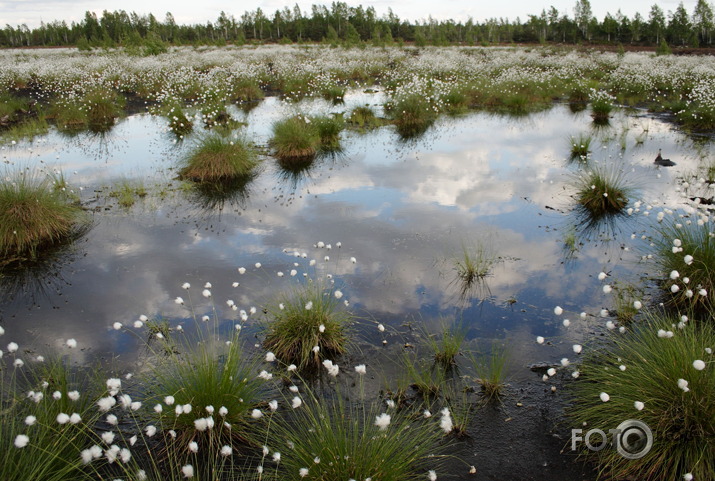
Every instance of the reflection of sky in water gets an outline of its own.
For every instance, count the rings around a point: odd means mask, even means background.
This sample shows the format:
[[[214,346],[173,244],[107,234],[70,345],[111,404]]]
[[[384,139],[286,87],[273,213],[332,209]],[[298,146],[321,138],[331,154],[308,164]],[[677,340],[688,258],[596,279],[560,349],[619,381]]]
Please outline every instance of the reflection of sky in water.
[[[507,338],[522,345],[515,353],[526,362],[541,360],[547,351],[554,359],[567,355],[572,342],[585,336],[595,320],[578,321],[582,309],[594,314],[613,301],[602,294],[596,276],[603,269],[625,282],[638,278],[637,253],[621,248],[631,245],[630,233],[646,231],[650,218],[628,217],[616,228],[613,243],[588,238],[572,262],[564,262],[563,239],[573,222],[570,178],[579,167],[567,163],[569,136],[591,131],[588,113],[571,114],[564,106],[518,119],[481,114],[441,119],[419,139],[402,143],[390,127],[366,134],[344,133],[344,152],[333,158],[317,159],[305,178],[282,181],[275,160],[267,158],[257,178],[249,185],[244,203],[227,201],[222,210],[205,210],[186,201],[187,193],[175,189],[167,198],[142,200],[127,215],[116,209],[94,213],[95,226],[79,244],[72,260],[54,270],[44,295],[21,294],[1,308],[3,324],[12,340],[58,345],[69,336],[98,353],[113,352],[130,358],[135,339],[109,328],[116,320],[129,326],[141,313],[191,325],[189,312],[172,301],[176,296],[189,297],[179,286],[188,281],[199,316],[212,308],[199,292],[208,280],[221,318],[233,323],[239,315],[225,306],[230,298],[243,309],[259,307],[247,326],[257,326],[262,304],[300,280],[303,272],[333,275],[358,315],[364,318],[362,337],[372,339],[371,322],[389,322],[397,329],[405,319],[423,323],[433,330],[446,320],[459,320],[470,326],[470,337]],[[65,172],[71,184],[85,186],[84,200],[93,189],[124,179],[162,185],[172,180],[174,167],[192,139],[175,146],[162,119],[144,115],[124,119],[105,138],[83,134],[68,138],[54,132],[34,143],[3,148],[5,159],[25,165],[42,161]],[[677,174],[694,169],[699,157],[695,149],[669,126],[651,118],[616,116],[611,128],[595,133],[594,159],[625,164],[643,199],[655,206],[676,207],[680,201],[670,185]],[[489,298],[460,304],[452,259],[462,247],[479,241],[487,243],[502,259],[487,280]],[[246,115],[246,135],[260,145],[267,142],[272,121],[299,111],[311,113],[328,107],[336,113],[381,98],[378,94],[361,94],[336,107],[318,99],[295,105],[268,98]],[[675,169],[658,171],[650,165],[659,147],[679,164]],[[562,336],[549,351],[531,349],[535,335]],[[552,313],[554,305],[563,305],[573,322],[567,333]],[[327,251],[312,246],[320,240],[344,246]],[[308,253],[308,259],[292,257],[293,250]],[[636,146],[636,137],[646,135],[643,146]],[[239,265],[249,269],[245,276],[237,273]],[[316,268],[308,266],[310,258],[319,260]],[[287,275],[295,267],[296,279]]]

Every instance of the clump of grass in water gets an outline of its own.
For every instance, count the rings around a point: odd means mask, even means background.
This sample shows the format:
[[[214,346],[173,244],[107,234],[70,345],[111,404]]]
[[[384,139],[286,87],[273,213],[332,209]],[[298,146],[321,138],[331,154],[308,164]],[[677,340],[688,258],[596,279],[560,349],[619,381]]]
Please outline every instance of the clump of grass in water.
[[[169,129],[178,137],[183,137],[188,134],[193,130],[193,124],[186,116],[180,105],[176,104],[173,104],[164,108],[165,116],[169,121]]]
[[[598,165],[587,169],[579,175],[576,198],[577,202],[592,215],[597,218],[607,214],[619,213],[625,208],[629,201],[628,197],[632,190],[628,185],[623,171],[615,166],[608,166]]]
[[[125,180],[114,190],[110,193],[110,197],[116,198],[120,206],[126,208],[132,207],[135,203],[137,197],[142,198],[146,197],[147,193],[146,189],[143,184],[139,183],[133,184],[130,182]]]
[[[393,121],[399,134],[404,138],[409,138],[417,136],[425,132],[435,121],[437,114],[428,100],[421,95],[417,94],[399,96],[390,108],[393,116]]]
[[[619,322],[626,324],[631,323],[635,318],[639,311],[639,309],[635,306],[635,302],[642,298],[642,294],[636,286],[629,284],[624,285],[616,284],[612,287],[615,294],[614,300],[615,314]]]
[[[508,358],[508,353],[505,346],[501,346],[496,344],[492,345],[489,355],[482,355],[478,357],[473,354],[470,357],[472,365],[477,376],[477,382],[481,386],[482,392],[487,401],[492,401],[498,399],[501,395],[503,390],[506,385],[505,380],[505,369]]]
[[[90,131],[98,133],[105,132],[112,128],[116,118],[120,116],[123,112],[125,101],[124,97],[111,90],[98,88],[87,93],[83,100],[88,126]]]
[[[604,91],[600,90],[591,89],[591,93],[590,97],[592,114],[591,115],[595,124],[600,125],[605,125],[609,123],[609,118],[613,108],[614,97]]]
[[[314,283],[310,283],[281,296],[277,304],[269,309],[269,316],[274,319],[267,327],[267,334],[263,344],[264,348],[274,353],[278,359],[287,364],[296,364],[300,369],[318,368],[323,360],[333,358],[346,352],[347,339],[346,326],[351,317],[347,311],[340,309],[340,304],[330,290]]]
[[[176,433],[175,448],[179,453],[188,452],[188,443],[198,440],[208,456],[215,456],[225,444],[253,447],[260,445],[260,430],[251,420],[251,413],[266,395],[265,381],[257,377],[258,365],[243,352],[238,334],[234,334],[230,342],[222,343],[205,340],[199,343],[180,347],[182,354],[177,354],[170,348],[164,349],[163,353],[170,353],[152,367],[148,380],[156,397],[153,402],[165,407],[159,413],[155,412],[157,426],[166,431],[173,429]],[[212,417],[215,425],[210,429],[195,423],[195,419]],[[194,415],[176,415],[174,407],[188,405]],[[172,343],[166,337],[163,342]]]
[[[97,473],[93,467],[84,465],[78,453],[97,438],[91,430],[100,417],[94,402],[95,396],[87,382],[78,377],[74,371],[59,359],[53,358],[28,364],[12,369],[0,369],[0,477],[4,480],[31,480],[61,481],[69,479],[83,479]],[[19,353],[6,355],[18,359],[22,358]]]
[[[69,201],[63,191],[55,189],[52,179],[47,176],[41,177],[28,171],[19,171],[8,175],[0,184],[0,252],[3,262],[26,259],[36,259],[42,249],[61,244],[73,240],[87,223],[80,206]]]
[[[59,131],[70,135],[75,134],[87,128],[88,120],[86,112],[78,102],[74,101],[59,101],[50,105],[46,118],[54,121],[56,126]]]
[[[9,129],[1,133],[0,136],[3,140],[8,141],[32,140],[37,136],[46,134],[49,130],[49,126],[44,117],[41,115],[12,125]]]
[[[291,412],[291,417],[277,424],[276,433],[278,438],[288,441],[290,455],[281,460],[282,471],[291,479],[299,475],[309,479],[343,480],[352,479],[377,479],[396,480],[419,479],[429,469],[438,471],[441,464],[440,447],[441,432],[435,418],[421,419],[418,413],[412,413],[406,410],[384,411],[374,405],[367,408],[335,401],[319,402],[313,397]]]
[[[461,299],[466,299],[474,290],[485,286],[485,278],[490,275],[492,269],[499,259],[494,253],[490,246],[481,241],[471,245],[463,244],[461,255],[454,260],[454,268],[456,271],[456,280],[459,285]]]
[[[334,104],[340,104],[344,102],[344,97],[346,92],[346,88],[336,84],[325,87],[322,91],[321,94],[324,99],[330,101]]]
[[[404,372],[408,375],[406,378],[411,386],[424,396],[436,396],[443,391],[447,383],[447,371],[436,363],[433,359],[427,360],[421,359],[415,354],[405,351],[401,359]]]
[[[230,139],[218,134],[214,134],[203,138],[189,154],[183,166],[179,172],[180,178],[201,183],[207,183],[226,182],[248,176],[257,165],[257,155],[247,141],[240,138]]]
[[[432,335],[426,335],[426,341],[434,356],[435,363],[446,369],[453,367],[457,364],[457,357],[461,352],[462,345],[466,337],[466,329],[462,326],[456,325],[451,327],[444,326],[439,340]]]
[[[591,147],[592,137],[589,135],[581,133],[578,137],[570,137],[570,156],[572,160],[578,159],[583,161],[587,160],[591,152]]]
[[[580,367],[581,377],[570,387],[576,400],[568,413],[574,425],[607,431],[618,427],[613,423],[635,418],[645,423],[652,430],[653,444],[649,452],[639,459],[627,459],[621,456],[616,449],[605,449],[598,452],[583,452],[598,464],[602,475],[611,479],[637,478],[646,481],[662,481],[682,478],[687,473],[691,473],[694,479],[715,479],[715,399],[712,395],[715,391],[715,358],[711,352],[715,343],[715,326],[711,323],[697,323],[675,330],[672,337],[663,336],[679,319],[650,313],[646,321],[623,334],[612,335],[610,346],[586,354]]]
[[[273,134],[270,143],[274,150],[276,156],[280,159],[297,159],[315,156],[321,143],[320,136],[316,128],[312,125],[310,118],[299,116],[295,116],[284,120],[276,122],[272,127]]]
[[[338,151],[341,149],[340,138],[340,132],[345,128],[345,123],[341,115],[335,115],[331,116],[321,116],[311,118],[311,123],[317,131],[320,141],[320,150],[328,152],[334,151]]]
[[[348,123],[361,129],[371,129],[380,125],[380,121],[375,115],[374,111],[368,106],[359,106],[352,110],[348,119]]]
[[[657,234],[652,240],[656,254],[655,258],[658,266],[666,278],[662,285],[669,295],[668,300],[670,304],[687,311],[691,309],[703,309],[712,311],[715,306],[712,297],[715,286],[715,239],[712,234],[712,222],[704,222],[700,225],[695,222],[688,225],[679,223],[677,218],[664,223],[658,230]]]

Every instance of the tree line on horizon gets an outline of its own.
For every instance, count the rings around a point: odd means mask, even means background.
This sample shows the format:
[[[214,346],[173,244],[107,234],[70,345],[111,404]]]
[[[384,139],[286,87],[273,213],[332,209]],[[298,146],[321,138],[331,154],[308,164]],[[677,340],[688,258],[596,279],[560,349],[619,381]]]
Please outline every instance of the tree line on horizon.
[[[552,6],[526,19],[491,18],[483,22],[473,21],[435,20],[431,16],[426,20],[411,22],[400,18],[389,9],[387,13],[379,17],[373,7],[351,7],[339,1],[326,5],[312,5],[309,12],[302,11],[297,4],[291,9],[287,7],[268,15],[261,9],[244,12],[239,19],[222,11],[215,22],[190,25],[178,25],[171,13],[166,13],[163,22],[152,14],[142,15],[121,10],[110,12],[105,10],[100,17],[88,10],[81,22],[51,21],[31,30],[26,24],[15,27],[7,24],[0,32],[0,47],[30,47],[75,46],[81,49],[124,47],[141,47],[144,54],[161,53],[170,45],[224,45],[228,44],[325,42],[334,45],[359,46],[369,43],[380,46],[413,42],[416,46],[437,45],[484,45],[504,43],[525,43],[604,44],[705,47],[713,46],[715,21],[713,5],[705,0],[698,0],[692,13],[688,13],[682,2],[674,11],[665,12],[656,4],[652,5],[647,18],[637,12],[631,19],[619,10],[614,14],[607,13],[601,22],[593,15],[590,0],[577,0],[571,17]]]

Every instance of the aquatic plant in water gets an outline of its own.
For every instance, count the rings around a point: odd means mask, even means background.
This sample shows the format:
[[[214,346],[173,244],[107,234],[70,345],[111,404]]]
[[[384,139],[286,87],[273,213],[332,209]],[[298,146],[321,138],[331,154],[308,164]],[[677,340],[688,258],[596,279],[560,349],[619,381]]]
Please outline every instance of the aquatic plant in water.
[[[664,222],[657,230],[652,240],[655,252],[655,261],[663,276],[662,286],[670,303],[686,312],[692,309],[709,311],[713,309],[712,293],[715,285],[715,240],[712,229],[712,222],[700,219],[695,222],[682,223],[680,218],[671,218]]]
[[[680,479],[713,479],[715,474],[715,377],[712,371],[715,367],[715,330],[712,323],[692,321],[684,323],[682,328],[671,331],[673,325],[682,322],[682,318],[652,313],[646,314],[646,321],[623,334],[615,332],[604,347],[585,354],[580,369],[581,375],[570,388],[576,400],[567,413],[574,425],[607,431],[617,427],[620,422],[635,419],[645,423],[652,433],[653,444],[650,450],[638,459],[626,459],[615,449],[608,448],[596,452],[583,450],[583,455],[595,461],[598,465],[601,475],[616,479],[632,477],[648,481]],[[645,446],[632,438],[633,447]]]
[[[634,189],[627,180],[622,168],[616,165],[597,164],[586,168],[578,176],[576,182],[577,186],[576,201],[596,219],[608,214],[618,213],[624,210]]]
[[[377,405],[357,406],[339,401],[318,400],[313,396],[278,424],[275,430],[278,439],[285,440],[287,454],[282,460],[282,472],[286,479],[385,479],[390,480],[417,479],[423,477],[429,469],[439,469],[441,451],[439,442],[442,435],[436,419],[422,419],[407,410],[384,409]]]
[[[2,263],[26,259],[35,259],[43,249],[69,242],[81,233],[88,223],[80,206],[69,199],[65,192],[54,188],[53,179],[45,174],[26,170],[22,171],[8,172],[0,184],[0,253],[2,257]]]
[[[311,123],[310,117],[295,116],[275,123],[272,128],[273,134],[270,143],[277,157],[283,159],[311,157],[315,155],[320,146],[321,140],[319,133]]]
[[[217,134],[211,134],[201,140],[188,154],[179,172],[180,178],[200,183],[209,183],[228,182],[248,176],[258,163],[257,155],[247,141],[239,137],[232,138]]]
[[[269,317],[273,319],[268,323],[266,336],[263,342],[264,348],[274,353],[278,359],[287,364],[295,364],[300,368],[319,367],[323,360],[335,358],[345,352],[348,342],[347,325],[352,316],[347,310],[341,308],[334,291],[323,287],[318,283],[308,283],[281,295],[268,309]]]

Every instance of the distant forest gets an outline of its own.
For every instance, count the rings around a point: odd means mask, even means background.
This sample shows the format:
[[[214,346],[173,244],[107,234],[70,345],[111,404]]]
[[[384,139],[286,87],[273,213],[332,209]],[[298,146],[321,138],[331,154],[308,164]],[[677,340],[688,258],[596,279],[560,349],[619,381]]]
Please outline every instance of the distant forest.
[[[343,2],[333,2],[330,6],[312,5],[310,12],[302,11],[298,5],[269,13],[258,10],[243,13],[239,18],[222,11],[215,22],[179,26],[170,12],[161,21],[152,14],[143,16],[121,10],[112,12],[104,11],[100,17],[88,10],[80,23],[55,20],[30,30],[27,25],[13,26],[7,25],[0,32],[0,47],[30,47],[75,46],[81,49],[124,47],[141,49],[145,54],[160,53],[170,45],[215,45],[255,43],[285,43],[322,42],[334,45],[355,46],[370,44],[379,46],[408,43],[418,45],[481,45],[517,43],[608,44],[617,45],[710,47],[713,43],[714,16],[713,5],[704,0],[698,0],[693,12],[688,12],[682,3],[673,11],[665,12],[655,3],[645,17],[637,12],[631,19],[620,12],[609,13],[601,20],[594,18],[589,0],[576,0],[572,18],[553,7],[523,19],[492,18],[483,22],[428,19],[414,22],[401,19],[390,10],[380,17],[373,7],[351,7]]]

